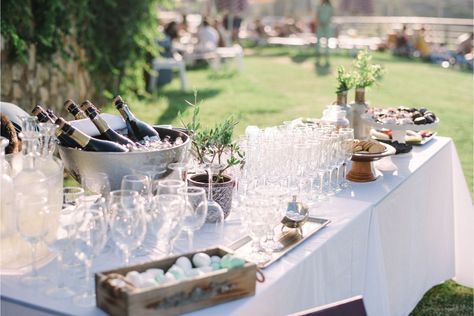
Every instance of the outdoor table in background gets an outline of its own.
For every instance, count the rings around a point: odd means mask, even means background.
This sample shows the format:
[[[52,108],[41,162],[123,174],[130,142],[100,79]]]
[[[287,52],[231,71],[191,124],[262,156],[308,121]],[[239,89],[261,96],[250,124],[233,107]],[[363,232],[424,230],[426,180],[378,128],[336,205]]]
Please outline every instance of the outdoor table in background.
[[[362,294],[369,315],[407,315],[415,306],[425,292],[438,283],[456,276],[460,283],[472,286],[472,205],[453,142],[450,138],[438,137],[423,147],[415,147],[412,154],[391,158],[399,169],[394,172],[386,172],[373,183],[352,183],[352,189],[344,191],[311,211],[312,215],[331,219],[332,223],[264,271],[266,278],[265,283],[258,283],[255,296],[234,301],[190,313],[194,315],[283,315]],[[71,301],[49,299],[38,290],[26,288],[20,284],[17,277],[2,276],[2,313],[13,313],[25,315],[26,311],[92,315],[104,315],[98,308],[84,309],[72,305]],[[225,245],[239,238],[244,233],[238,220],[238,215],[235,211],[226,223],[225,239],[220,242]],[[121,265],[119,259],[104,255],[96,259],[95,270],[104,270]],[[206,248],[216,241],[199,232],[195,238],[195,248]],[[42,268],[43,273],[54,272],[54,264]],[[185,242],[176,246],[179,251],[185,250]]]

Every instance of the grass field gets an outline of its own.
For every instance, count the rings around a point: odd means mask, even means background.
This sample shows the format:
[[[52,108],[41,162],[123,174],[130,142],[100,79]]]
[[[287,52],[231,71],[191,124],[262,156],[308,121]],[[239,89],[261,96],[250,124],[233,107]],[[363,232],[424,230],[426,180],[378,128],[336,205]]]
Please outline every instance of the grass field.
[[[193,100],[193,89],[197,89],[202,103],[202,121],[204,125],[212,124],[221,120],[230,114],[241,118],[235,134],[242,134],[247,125],[257,125],[262,127],[281,124],[282,121],[300,117],[320,117],[325,106],[335,101],[335,68],[339,65],[351,66],[352,58],[344,53],[332,56],[330,67],[317,67],[311,50],[294,50],[278,48],[269,48],[250,52],[245,58],[245,70],[238,74],[231,65],[216,72],[204,68],[187,71],[187,78],[191,90],[186,92],[180,91],[179,81],[175,78],[171,84],[158,91],[150,98],[139,100],[127,100],[136,116],[150,123],[179,125],[178,111],[185,111],[185,117],[190,116],[184,99]],[[440,117],[439,135],[453,138],[459,154],[467,182],[472,194],[473,176],[473,73],[450,69],[444,69],[439,66],[395,58],[387,54],[375,54],[374,59],[386,68],[386,74],[380,85],[367,91],[367,99],[371,105],[384,107],[404,105],[418,107],[428,107]],[[473,289],[467,289],[450,281],[431,289],[417,306],[411,315],[472,315]],[[105,110],[112,113],[117,111],[109,106]],[[352,92],[349,100],[353,99]]]
[[[177,79],[146,100],[127,100],[137,116],[150,123],[179,125],[178,111],[186,111],[188,107],[184,100],[193,100],[193,89],[198,89],[199,99],[203,99],[202,112],[202,120],[204,125],[219,121],[230,114],[241,118],[235,133],[241,134],[247,125],[267,126],[281,124],[282,121],[298,117],[320,117],[324,106],[335,101],[335,68],[339,65],[351,66],[352,58],[346,54],[331,56],[331,67],[317,67],[311,50],[292,50],[276,48],[255,51],[245,58],[245,70],[238,74],[231,65],[216,72],[204,68],[187,71],[187,75],[190,91],[182,92]],[[388,54],[376,54],[374,60],[385,67],[386,74],[380,85],[368,90],[367,99],[371,105],[384,107],[404,105],[419,107],[428,107],[442,119],[438,129],[439,134],[453,138],[457,148],[469,187],[472,193],[473,181],[473,79],[472,73],[449,69],[445,69],[435,65],[395,58]],[[108,107],[107,111],[116,113],[115,109]],[[349,100],[353,99],[352,91]]]

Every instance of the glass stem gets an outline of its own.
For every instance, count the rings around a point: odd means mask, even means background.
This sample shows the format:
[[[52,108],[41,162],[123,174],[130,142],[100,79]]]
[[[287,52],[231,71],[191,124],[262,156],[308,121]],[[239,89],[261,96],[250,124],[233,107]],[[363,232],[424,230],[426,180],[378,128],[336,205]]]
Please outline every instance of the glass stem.
[[[64,271],[63,256],[62,252],[59,252],[57,258],[58,263],[59,267],[59,271],[57,283],[57,287],[59,288],[63,288],[65,287],[64,280]]]
[[[213,178],[212,173],[211,167],[210,169],[209,167],[208,174],[208,199],[209,201],[213,201],[212,182]]]
[[[124,261],[126,266],[128,266],[130,261],[130,252],[128,248],[124,248],[126,249],[123,249],[124,257]]]
[[[192,230],[188,230],[187,232],[188,238],[188,247],[189,251],[192,251],[193,249],[193,232]]]
[[[38,273],[36,263],[37,241],[36,243],[36,241],[31,244],[32,251],[31,249],[32,270],[31,273],[32,277],[37,277],[38,275]]]
[[[346,182],[347,168],[347,164],[344,160],[343,167],[342,183],[345,184]]]
[[[88,260],[84,262],[85,266],[85,274],[86,292],[86,296],[93,295],[93,287],[91,283],[91,271],[92,261],[90,260]]]

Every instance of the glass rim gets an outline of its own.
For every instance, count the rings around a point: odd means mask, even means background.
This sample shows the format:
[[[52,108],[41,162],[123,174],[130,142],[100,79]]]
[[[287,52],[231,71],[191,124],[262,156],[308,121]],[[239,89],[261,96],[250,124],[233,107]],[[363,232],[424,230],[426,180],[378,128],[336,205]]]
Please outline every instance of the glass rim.
[[[178,194],[185,194],[189,196],[190,195],[199,195],[204,193],[205,194],[206,192],[204,188],[192,186],[187,186],[189,187],[180,188],[177,190]],[[194,191],[195,192],[190,192],[190,191]]]
[[[139,193],[137,191],[133,190],[130,190],[120,189],[118,190],[114,190],[109,193],[110,196],[121,196],[123,194],[125,196],[139,196]],[[125,193],[127,194],[124,194]]]
[[[185,185],[185,182],[181,180],[171,179],[166,179],[164,180],[154,180],[158,185],[159,186],[164,186],[171,187],[176,188],[174,187],[180,188]]]

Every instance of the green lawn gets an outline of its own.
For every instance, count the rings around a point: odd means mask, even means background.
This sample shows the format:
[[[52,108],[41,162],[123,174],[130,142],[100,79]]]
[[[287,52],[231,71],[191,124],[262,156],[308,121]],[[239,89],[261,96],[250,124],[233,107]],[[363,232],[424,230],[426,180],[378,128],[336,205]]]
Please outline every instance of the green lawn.
[[[140,118],[151,123],[179,125],[178,112],[187,110],[185,99],[193,100],[193,89],[199,90],[199,98],[204,100],[201,111],[202,121],[204,125],[216,122],[231,114],[240,117],[240,124],[237,128],[237,135],[242,133],[247,125],[267,126],[281,124],[282,121],[298,117],[321,117],[323,107],[335,100],[335,68],[339,65],[350,66],[352,59],[345,52],[331,57],[331,67],[317,67],[311,50],[302,50],[275,48],[268,48],[250,52],[245,58],[245,70],[237,74],[231,64],[217,72],[204,68],[187,71],[187,77],[191,90],[181,93],[178,78],[174,79],[172,83],[145,100],[127,100],[133,112]],[[440,117],[439,135],[448,136],[454,139],[466,178],[472,193],[473,181],[473,74],[454,69],[444,69],[439,66],[395,58],[387,54],[376,54],[374,59],[385,67],[387,71],[381,85],[368,91],[367,98],[371,105],[384,107],[404,105],[418,107],[428,107]],[[473,292],[450,281],[436,287],[427,293],[411,315],[472,315]],[[117,113],[110,105],[105,111]],[[189,117],[189,111],[184,115]]]
[[[320,117],[324,106],[335,101],[335,68],[339,65],[350,66],[352,59],[345,52],[331,57],[331,68],[315,67],[315,60],[311,50],[293,50],[278,48],[269,48],[253,52],[245,58],[245,67],[242,73],[235,72],[233,66],[225,67],[216,73],[204,68],[187,71],[187,75],[190,91],[181,92],[178,78],[146,100],[127,100],[137,116],[148,122],[162,124],[179,124],[178,112],[188,109],[184,99],[193,100],[193,88],[199,91],[199,98],[204,100],[202,108],[202,124],[211,124],[231,114],[240,117],[240,123],[237,128],[237,134],[241,134],[247,125],[267,126],[281,124],[282,121],[298,117]],[[442,120],[438,129],[439,134],[453,138],[457,148],[469,187],[472,193],[473,182],[473,73],[450,69],[445,69],[435,65],[395,58],[388,54],[376,54],[374,60],[382,64],[386,69],[386,74],[380,85],[367,91],[367,99],[371,105],[383,107],[405,105],[419,107],[427,107],[436,113]],[[107,111],[116,113],[115,109],[108,107]],[[351,92],[350,100],[354,99]]]

